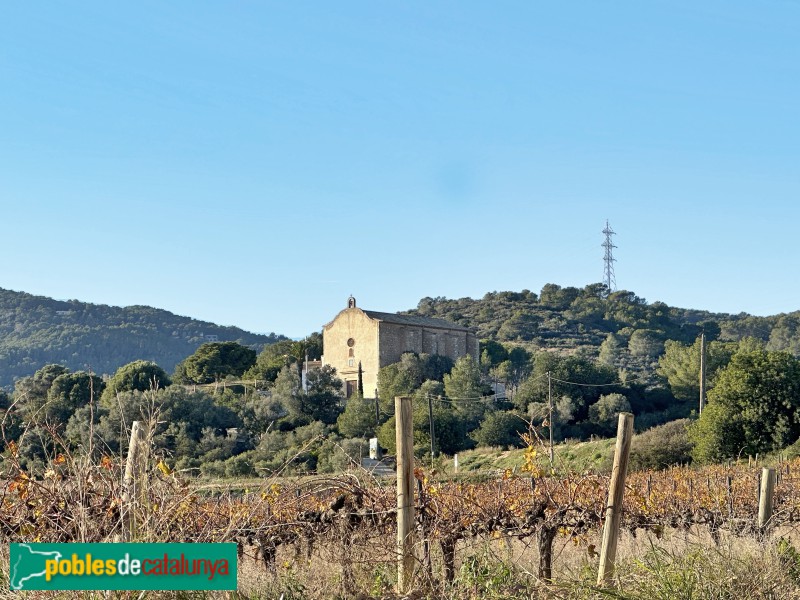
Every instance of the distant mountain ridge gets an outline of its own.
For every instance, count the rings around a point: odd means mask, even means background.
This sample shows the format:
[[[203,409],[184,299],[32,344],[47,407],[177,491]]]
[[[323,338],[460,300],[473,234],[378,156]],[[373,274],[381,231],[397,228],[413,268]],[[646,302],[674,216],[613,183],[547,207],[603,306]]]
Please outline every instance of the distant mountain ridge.
[[[251,333],[236,327],[224,326],[177,315],[165,310],[140,305],[121,307],[94,304],[72,300],[64,301],[0,288],[0,387],[13,385],[14,379],[30,375],[45,364],[56,363],[64,365],[73,370],[90,370],[96,374],[114,373],[118,367],[137,359],[152,360],[170,373],[176,364],[194,352],[199,345],[208,341],[234,341],[252,347],[258,351],[264,346],[287,338],[274,332],[267,335]]]
[[[764,317],[742,313],[735,315],[672,307],[660,302],[649,303],[629,291],[608,292],[600,283],[578,288],[546,284],[538,294],[527,290],[490,292],[480,299],[423,298],[408,314],[443,318],[476,330],[480,338],[571,354],[577,352],[601,358],[604,345],[616,364],[633,370],[651,372],[668,339],[690,344],[704,327],[709,338],[732,342],[749,336],[761,339],[770,350],[786,350],[800,357],[800,311]],[[265,345],[289,338],[273,333],[262,335],[173,314],[169,311],[145,306],[114,307],[71,300],[65,301],[0,288],[0,387],[12,386],[15,379],[30,375],[45,364],[60,363],[73,370],[90,370],[97,374],[110,374],[123,365],[137,359],[152,360],[169,372],[206,341],[236,341],[260,351]]]

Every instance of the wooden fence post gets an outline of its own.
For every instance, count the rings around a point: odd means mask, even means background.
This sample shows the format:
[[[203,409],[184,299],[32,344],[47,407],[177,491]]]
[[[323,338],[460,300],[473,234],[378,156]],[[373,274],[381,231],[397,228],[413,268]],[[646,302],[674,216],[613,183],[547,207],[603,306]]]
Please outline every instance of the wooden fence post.
[[[398,562],[398,593],[404,594],[410,589],[413,577],[415,559],[413,541],[413,535],[415,522],[414,509],[414,487],[413,424],[412,401],[411,397],[399,397],[395,398],[397,465],[397,540]]]
[[[633,424],[634,418],[631,413],[620,413],[619,417],[614,459],[607,504],[600,559],[597,584],[601,586],[606,585],[610,582],[613,575],[619,527],[621,519],[626,474],[628,465],[631,441],[633,436]]]
[[[132,542],[137,537],[136,507],[146,500],[145,461],[146,450],[145,443],[145,433],[144,428],[139,421],[133,421],[132,426],[127,458],[122,485],[121,507],[122,525],[122,542]]]
[[[761,473],[760,494],[759,502],[758,525],[759,529],[763,531],[768,525],[772,515],[774,489],[775,483],[775,468],[763,468]]]

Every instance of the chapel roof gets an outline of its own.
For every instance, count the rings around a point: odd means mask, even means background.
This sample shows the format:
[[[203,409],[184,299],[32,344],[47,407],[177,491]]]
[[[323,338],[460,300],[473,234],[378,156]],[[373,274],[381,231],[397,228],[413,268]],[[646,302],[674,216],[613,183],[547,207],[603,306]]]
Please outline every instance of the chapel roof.
[[[362,309],[365,314],[372,319],[394,324],[419,326],[462,331],[469,331],[471,330],[445,319],[415,315],[411,315],[381,312]]]

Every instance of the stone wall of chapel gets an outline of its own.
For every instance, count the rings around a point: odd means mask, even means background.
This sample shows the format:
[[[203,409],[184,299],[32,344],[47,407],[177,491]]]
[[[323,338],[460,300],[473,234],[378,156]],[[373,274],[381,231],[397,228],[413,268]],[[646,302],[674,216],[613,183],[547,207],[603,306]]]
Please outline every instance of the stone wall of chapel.
[[[392,323],[380,322],[379,327],[380,353],[380,367],[398,362],[403,352],[409,352],[444,355],[456,360],[460,357],[470,353],[475,360],[479,359],[478,346],[478,341],[474,333],[465,331],[452,330],[414,325],[403,325]]]
[[[401,356],[405,352],[415,352],[419,354],[423,352],[423,345],[422,328],[418,327],[384,322],[379,322],[380,362],[381,367],[398,362]]]
[[[362,367],[362,375],[365,397],[374,397],[379,368],[398,362],[404,352],[447,355],[455,361],[466,354],[472,355],[475,360],[479,360],[479,342],[473,332],[418,325],[392,323],[370,319],[361,309],[353,307],[341,311],[332,322],[323,328],[323,362],[336,368],[338,377],[345,382],[345,391],[349,380],[351,388],[357,383],[359,360]]]
[[[362,366],[362,377],[365,397],[373,397],[377,384],[377,374],[380,367],[378,347],[378,322],[371,319],[359,308],[350,308],[341,312],[323,331],[323,362],[336,368],[338,377],[344,381],[357,381],[359,360]]]

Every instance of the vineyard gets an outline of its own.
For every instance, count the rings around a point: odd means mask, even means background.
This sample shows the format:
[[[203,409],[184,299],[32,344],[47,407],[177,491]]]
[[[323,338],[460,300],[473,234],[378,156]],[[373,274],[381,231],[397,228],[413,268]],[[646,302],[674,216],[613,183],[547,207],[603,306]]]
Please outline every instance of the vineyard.
[[[289,549],[293,556],[310,556],[316,551],[327,552],[341,564],[345,585],[348,570],[360,562],[391,564],[395,560],[396,504],[394,481],[374,479],[364,471],[294,482],[271,480],[255,488],[237,492],[206,488],[190,484],[159,462],[148,471],[147,498],[134,506],[140,541],[237,541],[241,555],[256,559],[269,573],[280,569],[276,553]],[[444,478],[416,468],[416,533],[419,582],[451,581],[456,573],[459,548],[477,540],[504,539],[523,541],[538,558],[540,580],[548,580],[552,577],[553,541],[560,537],[593,552],[603,520],[609,477],[596,474],[549,475],[540,471],[530,449],[530,460],[519,474],[508,472],[479,482]],[[757,528],[759,470],[745,465],[716,466],[698,469],[676,467],[664,471],[630,473],[627,478],[622,526],[630,532],[649,531],[660,537],[668,528],[687,529],[695,525],[704,525],[717,542],[722,534],[763,537],[772,528],[800,521],[800,460],[779,464],[772,519],[766,529]],[[120,532],[122,498],[120,462],[106,456],[94,464],[77,464],[75,458],[58,455],[43,476],[35,478],[19,470],[6,473],[0,494],[0,543],[22,541],[112,541]]]

